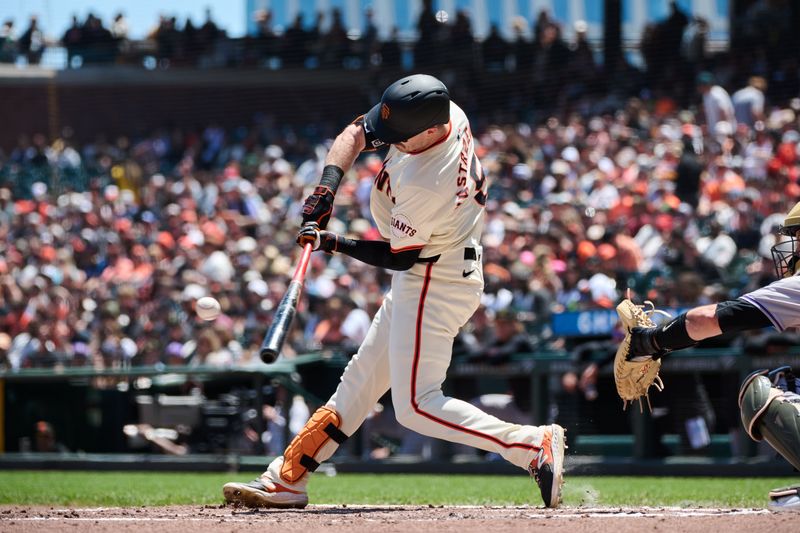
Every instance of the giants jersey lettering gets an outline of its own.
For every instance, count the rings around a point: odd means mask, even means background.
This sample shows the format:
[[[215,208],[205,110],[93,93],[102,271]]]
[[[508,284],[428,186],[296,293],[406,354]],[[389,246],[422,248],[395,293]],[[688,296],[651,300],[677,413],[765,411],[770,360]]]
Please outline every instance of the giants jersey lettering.
[[[488,183],[475,153],[472,135],[466,115],[458,106],[451,102],[450,118],[447,135],[438,143],[419,153],[402,153],[392,146],[387,155],[382,168],[374,180],[370,203],[371,213],[382,236],[390,242],[393,251],[421,249],[420,257],[430,257],[455,248],[480,245]]]

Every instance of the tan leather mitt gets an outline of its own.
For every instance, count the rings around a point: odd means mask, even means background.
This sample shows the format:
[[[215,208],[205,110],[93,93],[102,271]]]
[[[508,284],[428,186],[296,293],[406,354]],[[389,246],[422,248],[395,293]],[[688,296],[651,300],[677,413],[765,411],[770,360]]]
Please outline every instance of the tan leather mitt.
[[[617,306],[616,310],[626,334],[616,353],[614,364],[614,376],[618,395],[624,400],[624,410],[628,403],[638,399],[640,404],[640,410],[643,411],[642,397],[647,398],[648,408],[651,409],[649,398],[649,388],[654,385],[660,392],[665,386],[659,375],[661,360],[646,356],[628,359],[631,339],[631,327],[657,327],[651,319],[653,313],[667,313],[655,310],[652,302],[644,302],[651,307],[645,311],[645,306],[634,304],[630,298],[630,291],[628,291],[628,297]]]

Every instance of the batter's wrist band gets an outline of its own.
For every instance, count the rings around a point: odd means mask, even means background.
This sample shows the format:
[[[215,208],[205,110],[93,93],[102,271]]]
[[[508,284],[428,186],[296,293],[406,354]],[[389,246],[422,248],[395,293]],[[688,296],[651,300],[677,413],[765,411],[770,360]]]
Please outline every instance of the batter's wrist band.
[[[340,182],[344,175],[344,171],[339,167],[335,165],[326,165],[323,169],[319,185],[325,187],[329,188],[335,196]]]

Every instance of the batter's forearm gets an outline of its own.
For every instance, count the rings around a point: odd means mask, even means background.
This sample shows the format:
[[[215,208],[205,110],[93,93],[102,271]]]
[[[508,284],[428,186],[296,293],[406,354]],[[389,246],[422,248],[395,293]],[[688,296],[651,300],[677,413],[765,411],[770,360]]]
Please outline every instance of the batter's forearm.
[[[370,265],[397,271],[409,270],[419,258],[420,249],[407,250],[399,252],[392,252],[390,243],[384,241],[356,240],[337,235],[334,252],[342,253]]]
[[[363,150],[365,143],[363,130],[361,127],[351,124],[340,133],[335,140],[325,159],[325,163],[319,185],[330,190],[334,196],[337,192],[340,182],[346,171],[350,169],[359,153]]]
[[[345,173],[351,168],[357,157],[365,148],[365,139],[363,129],[359,126],[354,124],[350,124],[336,137],[325,159],[325,166],[333,165],[342,169]]]

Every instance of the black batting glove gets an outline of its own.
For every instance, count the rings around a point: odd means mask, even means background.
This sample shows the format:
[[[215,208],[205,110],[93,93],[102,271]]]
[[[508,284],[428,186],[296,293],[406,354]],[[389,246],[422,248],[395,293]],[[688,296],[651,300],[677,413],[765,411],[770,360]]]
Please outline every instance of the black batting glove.
[[[334,191],[328,187],[320,185],[316,187],[311,195],[307,197],[304,203],[302,213],[302,221],[304,226],[311,224],[315,224],[321,230],[325,229],[330,219],[333,207],[334,197]]]
[[[307,244],[311,243],[313,251],[321,250],[329,254],[335,252],[337,247],[337,235],[332,232],[318,230],[314,224],[303,226],[298,233],[296,241],[299,246],[303,247]]]
[[[316,250],[317,248],[319,237],[319,232],[316,225],[312,223],[310,224],[304,224],[298,233],[296,239],[297,244],[301,247],[305,247],[306,244],[312,244],[312,250]]]

